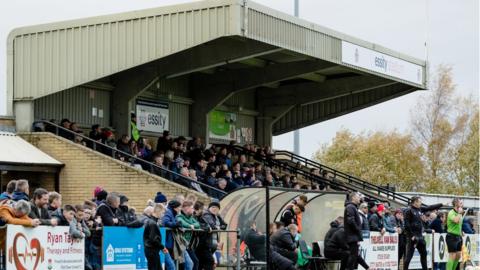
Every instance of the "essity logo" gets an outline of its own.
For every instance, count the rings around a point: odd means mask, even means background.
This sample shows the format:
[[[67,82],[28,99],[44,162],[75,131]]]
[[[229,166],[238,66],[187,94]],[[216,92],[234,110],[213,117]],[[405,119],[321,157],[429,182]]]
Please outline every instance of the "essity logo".
[[[383,68],[386,73],[387,71],[387,60],[382,56],[380,57],[375,57],[375,66],[381,68],[382,70]]]
[[[31,269],[36,270],[39,264],[44,261],[44,248],[42,248],[40,242],[37,238],[33,238],[29,241],[26,236],[22,233],[17,233],[14,238],[13,242],[13,246],[8,249],[8,260],[10,264],[14,264],[16,269],[21,270],[27,270]]]

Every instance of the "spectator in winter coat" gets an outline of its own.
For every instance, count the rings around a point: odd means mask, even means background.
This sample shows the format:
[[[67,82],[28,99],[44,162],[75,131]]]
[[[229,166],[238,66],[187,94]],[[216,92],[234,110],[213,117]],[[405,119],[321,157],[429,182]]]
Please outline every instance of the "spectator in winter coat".
[[[256,223],[254,220],[250,220],[252,221],[249,221],[249,229],[246,233],[244,240],[253,258],[254,259],[258,261],[266,261],[266,235],[262,234],[257,231]]]
[[[297,248],[295,238],[298,232],[296,224],[291,224],[286,227],[278,231],[271,236],[271,244],[274,250],[280,254],[288,259],[295,264],[297,260]]]
[[[85,235],[82,231],[82,228],[78,226],[76,221],[75,218],[76,210],[73,206],[69,205],[64,205],[63,209],[59,209],[53,214],[53,218],[57,219],[58,226],[69,226],[69,231],[70,235],[74,238],[80,239],[85,237]]]
[[[282,213],[280,221],[284,223],[285,226],[287,226],[291,224],[293,224],[297,225],[297,214],[299,214],[303,212],[304,211],[304,207],[300,204],[296,204],[292,206],[292,208],[284,210],[284,212]]]
[[[199,262],[197,257],[192,246],[193,244],[192,240],[194,234],[188,230],[200,229],[200,224],[193,215],[194,211],[194,203],[187,200],[183,202],[182,207],[181,213],[176,216],[177,221],[180,223],[180,227],[187,230],[182,233],[183,238],[187,244],[187,247],[184,254],[185,264],[185,268],[187,269],[189,268],[196,270],[198,269]],[[190,268],[190,262],[192,264]]]
[[[471,217],[465,218],[462,224],[462,231],[466,234],[475,234],[475,233],[473,222],[473,218]]]
[[[172,229],[167,231],[166,236],[166,247],[169,251],[169,252],[172,256],[176,255],[173,252],[174,243],[172,230],[176,229],[180,227],[180,223],[176,220],[176,216],[180,213],[182,204],[179,201],[175,200],[171,200],[168,204],[165,214],[162,219],[162,225],[165,227]]]
[[[132,228],[138,228],[143,227],[144,223],[137,219],[137,218],[134,212],[134,209],[129,207],[128,204],[128,199],[129,198],[124,195],[120,195],[120,203],[119,207],[117,211],[117,215],[123,225]]]
[[[0,219],[7,224],[20,225],[30,227],[35,227],[41,224],[40,220],[36,219],[32,219],[27,216],[30,212],[30,205],[26,200],[21,200],[16,203],[13,207],[5,204],[0,206]]]
[[[17,180],[16,185],[16,187],[14,192],[12,195],[12,200],[15,201],[23,200],[27,201],[31,200],[29,198],[29,185],[28,180],[21,179],[23,180]]]
[[[163,136],[158,138],[157,145],[157,151],[163,151],[164,153],[168,150],[170,150],[172,144],[172,140],[169,131],[165,130],[164,132],[163,130]]]
[[[50,192],[48,198],[48,207],[47,207],[49,215],[51,216],[54,212],[61,208],[62,204],[62,197],[59,193],[55,192]]]
[[[395,225],[396,226],[395,218],[392,214],[391,211],[391,207],[387,206],[383,209],[385,209],[384,213],[383,220],[384,227],[386,232],[393,233],[397,232],[396,231]]]
[[[158,252],[163,251],[164,254],[168,254],[168,252],[162,244],[162,239],[158,225],[158,220],[163,214],[165,210],[164,206],[158,203],[154,208],[151,217],[151,219],[147,219],[143,236],[145,257],[147,258],[148,266],[148,270],[163,270],[160,260],[160,256]]]
[[[324,243],[328,242],[333,235],[340,227],[341,226],[343,227],[344,222],[344,218],[341,216],[340,216],[330,223],[330,228],[327,232],[324,238]]]
[[[120,199],[119,195],[113,192],[112,192],[107,195],[107,197],[105,203],[100,204],[97,209],[96,216],[100,216],[102,220],[104,226],[121,226],[122,224],[117,212],[120,205]]]
[[[3,200],[8,199],[12,199],[12,197],[16,187],[16,180],[13,180],[9,181],[6,187],[6,191],[0,194],[0,201]]]
[[[349,250],[350,254],[358,254],[358,242],[362,241],[361,223],[361,219],[358,213],[358,209],[357,208],[360,203],[361,198],[360,194],[355,192],[350,194],[350,202],[347,203],[344,212],[344,217],[345,239],[349,246]],[[357,256],[350,256],[346,264],[346,269],[352,270],[356,267],[357,263]]]
[[[214,266],[213,254],[217,249],[220,244],[219,241],[219,235],[215,232],[211,232],[213,230],[226,230],[227,225],[219,215],[220,208],[220,204],[214,201],[209,204],[208,210],[203,213],[201,218],[199,219],[202,229],[206,229],[210,231],[202,234],[200,238],[199,244],[196,250],[196,254],[199,261],[199,269],[212,270]]]
[[[57,226],[57,219],[52,219],[48,211],[47,207],[49,196],[48,191],[42,188],[37,188],[34,192],[33,199],[30,203],[31,210],[28,216],[33,219],[39,219],[42,225],[46,225]]]
[[[369,231],[368,213],[368,204],[366,203],[361,203],[358,210],[361,220],[361,230],[364,231]]]
[[[81,205],[77,205],[74,207],[76,212],[72,221],[77,228],[78,229],[85,235],[83,236],[87,238],[91,236],[91,233],[84,219],[85,215],[85,211],[83,206]]]
[[[324,253],[326,258],[333,260],[341,260],[341,265],[340,269],[342,270],[346,269],[347,262],[350,255],[348,243],[344,240],[346,236],[343,225],[342,223],[341,225],[337,227],[335,231],[328,240],[325,237],[324,248]]]
[[[395,212],[395,216],[397,233],[399,234],[398,255],[398,260],[399,264],[400,262],[404,256],[405,252],[406,243],[405,230],[404,218],[403,213],[401,209],[397,209]]]
[[[369,219],[369,225],[370,231],[379,232],[383,234],[385,232],[383,220],[384,212],[384,206],[385,205],[382,204],[378,205],[377,212],[372,214]]]

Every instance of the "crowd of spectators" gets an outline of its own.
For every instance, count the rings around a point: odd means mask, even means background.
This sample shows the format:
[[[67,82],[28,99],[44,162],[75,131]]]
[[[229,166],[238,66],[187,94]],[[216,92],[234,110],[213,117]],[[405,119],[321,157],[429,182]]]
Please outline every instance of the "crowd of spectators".
[[[195,137],[190,140],[183,136],[173,138],[169,131],[164,131],[157,141],[155,150],[147,138],[138,135],[137,140],[126,135],[122,135],[117,141],[112,130],[93,125],[88,135],[92,142],[74,134],[84,135],[75,123],[63,118],[58,125],[68,130],[58,129],[58,135],[129,163],[135,167],[141,168],[217,199],[221,199],[225,194],[242,187],[254,187],[271,186],[297,189],[322,190],[331,190],[328,186],[321,183],[305,182],[301,183],[295,170],[280,173],[269,163],[267,157],[273,156],[272,149],[268,146],[262,147],[251,144],[245,145],[242,151],[235,150],[233,141],[228,145],[217,145],[213,144],[206,148],[200,137]],[[48,131],[56,133],[55,125],[34,125],[34,131]],[[308,172],[315,176],[329,178],[332,176],[326,171],[313,168]],[[136,122],[134,114],[132,116],[132,123]],[[93,141],[102,143],[94,145]],[[53,118],[50,122],[54,122]]]
[[[160,261],[156,259],[161,251],[165,254],[166,270],[176,270],[175,259],[185,270],[200,269],[214,269],[214,253],[223,246],[217,232],[226,229],[226,225],[219,215],[220,205],[217,201],[210,203],[207,208],[194,194],[183,195],[179,194],[169,200],[159,191],[155,197],[148,200],[142,213],[137,213],[135,208],[129,206],[127,196],[116,192],[110,192],[98,186],[93,192],[93,198],[84,201],[76,205],[62,204],[62,195],[54,191],[48,191],[43,188],[37,188],[30,194],[28,179],[11,180],[7,185],[6,191],[0,194],[0,221],[2,225],[11,224],[32,227],[43,226],[68,226],[69,232],[74,239],[85,239],[85,269],[97,270],[102,268],[101,259],[103,230],[103,226],[124,226],[132,228],[145,227],[144,241],[145,249],[145,254],[148,259],[149,269],[158,269]],[[154,233],[160,227],[167,227],[166,245],[163,247],[161,237]]]

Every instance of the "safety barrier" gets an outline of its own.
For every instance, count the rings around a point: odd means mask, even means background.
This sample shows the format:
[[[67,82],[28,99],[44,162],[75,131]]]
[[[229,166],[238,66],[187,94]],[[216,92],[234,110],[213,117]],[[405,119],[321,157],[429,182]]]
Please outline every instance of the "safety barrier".
[[[32,228],[16,225],[9,225],[0,230],[0,270],[27,269],[84,269],[85,259],[85,241],[81,239],[73,239],[69,233],[69,226],[40,226],[36,228]],[[144,256],[143,245],[143,228],[111,227],[104,227],[101,255],[103,269],[147,269],[147,262]],[[398,234],[372,232],[364,236],[364,240],[361,244],[360,253],[371,269],[398,269],[398,248],[399,238]],[[234,234],[236,237],[227,237],[227,239],[236,239],[234,248],[229,246],[230,241],[226,241],[226,249],[216,252],[215,257],[217,266],[239,269],[245,266],[240,253],[240,231],[228,230],[213,230],[208,233],[221,233]],[[445,240],[446,234],[425,234],[425,239],[427,243],[428,267],[432,269],[433,263],[445,263],[448,259],[448,253]],[[477,266],[480,260],[480,234],[468,234],[463,237],[464,248],[462,252],[464,261]],[[419,255],[415,254],[410,265],[409,269],[421,269]],[[164,245],[168,228],[160,227]],[[200,233],[207,233],[202,230],[182,230]],[[162,263],[166,261],[161,253]],[[323,252],[323,243],[319,242],[321,247]]]

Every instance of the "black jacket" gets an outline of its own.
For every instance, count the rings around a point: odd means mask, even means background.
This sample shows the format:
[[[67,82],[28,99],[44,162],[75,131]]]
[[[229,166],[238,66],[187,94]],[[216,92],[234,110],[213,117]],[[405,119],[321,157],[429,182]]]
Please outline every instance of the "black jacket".
[[[434,230],[436,234],[437,233],[444,233],[444,227],[440,218],[441,217],[437,217],[435,220],[434,219],[430,225],[430,229]]]
[[[379,213],[375,213],[371,215],[369,219],[369,227],[370,231],[376,232],[380,232],[384,227],[383,220],[384,219],[377,214]]]
[[[443,204],[436,204],[426,207],[417,208],[413,206],[411,206],[406,210],[405,215],[405,232],[407,237],[410,238],[413,236],[420,238],[425,231],[421,217],[423,212],[430,211],[440,208]]]
[[[258,261],[265,261],[266,259],[266,236],[260,234],[252,229],[249,229],[246,233],[245,239],[244,240],[253,258]]]
[[[344,227],[346,238],[347,243],[357,242],[362,241],[361,222],[359,214],[357,209],[357,205],[349,201],[346,205],[344,212]]]
[[[96,216],[100,216],[102,220],[103,225],[106,226],[123,226],[122,221],[118,214],[117,213],[117,209],[113,208],[107,204],[106,203],[102,203],[97,209]],[[115,218],[119,219],[119,221],[116,225],[113,221],[114,217]]]
[[[227,227],[227,225],[220,216],[216,216],[207,210],[198,220],[202,230],[225,230]],[[199,243],[197,249],[206,248],[206,249],[215,250],[217,247],[218,239],[219,235],[216,233],[205,232],[200,234],[199,238]]]
[[[324,238],[324,243],[328,242],[336,231],[338,230],[340,226],[339,225],[337,221],[332,221],[330,224],[330,228],[326,234]],[[343,228],[343,225],[342,226]]]
[[[157,252],[164,249],[164,247],[162,244],[162,239],[159,228],[157,224],[158,219],[154,217],[151,218],[146,220],[145,228],[144,231],[143,238],[145,249],[151,249]]]
[[[345,231],[343,226],[340,226],[331,237],[328,241],[325,241],[325,253],[333,253],[339,250],[349,250],[349,246],[345,240],[346,234],[345,236]]]
[[[137,218],[136,215],[132,212],[130,210],[127,206],[123,205],[121,205],[117,210],[117,214],[119,217],[120,223],[121,223],[125,226],[132,228],[139,228],[141,227],[145,224]]]
[[[299,225],[297,223],[297,218],[293,210],[293,208],[289,208],[291,209],[287,209],[282,213],[281,218],[281,220],[279,221],[283,222],[285,227],[286,227],[291,224]]]
[[[295,252],[297,246],[296,245],[294,238],[288,229],[289,228],[284,228],[274,233],[271,237],[271,244],[274,250],[291,261],[295,263],[296,263],[297,259],[297,252]]]
[[[361,219],[361,230],[364,231],[370,231],[370,228],[368,219],[367,215],[363,215],[365,214],[359,212],[359,215]]]
[[[40,208],[37,207],[34,202],[31,201],[30,204],[31,210],[28,216],[33,219],[39,219],[41,223],[41,225],[51,225],[51,217],[46,207]]]

